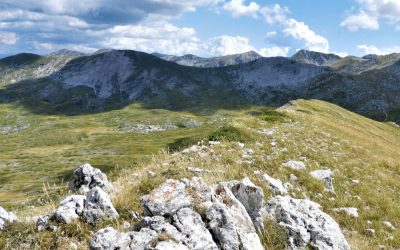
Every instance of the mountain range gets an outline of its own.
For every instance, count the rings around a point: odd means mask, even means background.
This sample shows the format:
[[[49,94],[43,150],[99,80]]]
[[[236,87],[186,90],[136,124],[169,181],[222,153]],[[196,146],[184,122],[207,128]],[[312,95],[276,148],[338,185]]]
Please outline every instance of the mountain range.
[[[234,108],[256,104],[279,106],[291,100],[301,98],[305,99],[314,98],[325,100],[378,120],[400,122],[400,54],[338,57],[338,55],[301,50],[291,57],[263,57],[254,52],[211,58],[204,58],[193,55],[175,56],[152,54],[129,50],[113,50],[103,49],[89,55],[73,51],[63,50],[44,56],[24,53],[0,59],[0,103],[17,102],[36,112],[53,112],[70,114],[102,111],[112,108],[122,107],[133,102],[139,102],[148,107],[156,107],[177,110],[201,111],[205,109]]]

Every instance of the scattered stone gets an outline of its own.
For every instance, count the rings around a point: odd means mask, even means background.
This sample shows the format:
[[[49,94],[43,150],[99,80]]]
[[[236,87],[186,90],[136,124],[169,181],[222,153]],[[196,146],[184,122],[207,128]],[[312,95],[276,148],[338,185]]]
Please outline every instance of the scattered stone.
[[[209,146],[213,146],[218,145],[222,142],[218,141],[209,141],[208,144],[209,142]]]
[[[368,228],[367,230],[366,228],[366,234],[370,236],[376,235],[375,234],[375,229]]]
[[[355,218],[359,217],[358,210],[357,208],[351,207],[346,207],[342,208],[336,208],[332,209],[332,211],[337,212],[343,212],[347,214],[348,216],[357,217]]]
[[[277,179],[275,179],[266,174],[265,173],[262,177],[268,184],[270,189],[274,195],[286,195],[288,191],[287,190],[283,185],[281,181]]]
[[[126,124],[124,125],[119,127],[119,129],[125,132],[129,132],[146,133],[144,134],[150,133],[163,131],[170,130],[174,130],[178,129],[178,126],[172,124],[158,125],[150,125],[138,124],[134,125]]]
[[[37,230],[40,231],[49,230],[49,223],[52,216],[53,215],[43,215],[45,216],[40,216],[37,218],[36,225]]]
[[[383,221],[383,225],[384,225],[388,228],[392,230],[395,230],[396,228],[391,222],[387,221]]]
[[[319,169],[321,170],[316,170],[311,172],[310,175],[314,178],[318,180],[323,181],[326,189],[327,190],[331,192],[334,192],[333,179],[333,173],[331,170],[327,169]]]
[[[72,195],[67,197],[62,201],[61,201],[60,205],[56,210],[52,216],[52,219],[59,223],[68,224],[76,220],[82,215],[84,207],[84,204],[86,197],[82,195]]]
[[[149,170],[146,171],[148,177],[150,177],[151,178],[156,176],[157,175],[153,172]]]
[[[355,184],[359,184],[360,182],[360,181],[355,179],[351,181],[353,182],[351,183]]]
[[[288,231],[289,235],[289,244],[292,249],[304,248],[309,245],[317,249],[349,250],[350,248],[337,223],[328,215],[320,210],[320,205],[309,200],[294,199],[287,196],[276,196],[269,200],[266,206],[266,210],[270,217],[276,221]]]
[[[194,174],[199,175],[206,173],[212,173],[212,171],[200,168],[194,167],[188,167],[188,172],[190,172]]]
[[[72,191],[76,191],[82,194],[86,194],[89,190],[95,187],[99,187],[108,193],[112,193],[113,189],[112,184],[108,181],[107,177],[100,169],[94,168],[88,163],[83,165],[74,171],[71,179],[68,184],[69,189]]]
[[[90,224],[94,224],[100,220],[116,218],[119,216],[111,201],[109,196],[99,187],[95,187],[87,193],[85,203],[85,207],[83,211],[83,216],[86,222]]]
[[[17,217],[14,213],[6,211],[3,207],[0,206],[0,230],[2,230],[7,226],[17,221]]]
[[[290,174],[290,180],[293,181],[297,181],[298,179],[298,177],[296,175],[292,174]]]
[[[305,170],[307,169],[304,163],[300,161],[292,161],[292,160],[282,164],[283,167],[287,167],[292,169],[295,170]]]

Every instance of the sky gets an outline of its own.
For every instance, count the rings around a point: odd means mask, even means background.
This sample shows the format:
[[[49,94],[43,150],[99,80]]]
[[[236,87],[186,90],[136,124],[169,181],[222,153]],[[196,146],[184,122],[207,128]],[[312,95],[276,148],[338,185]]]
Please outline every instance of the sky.
[[[264,56],[291,56],[300,49],[305,49],[344,56],[348,55],[387,54],[400,51],[400,0],[44,0],[0,0],[0,57],[23,52],[47,54],[64,48],[89,53],[101,48],[124,49],[138,50],[150,53],[156,52],[174,55],[194,54],[207,57],[241,53],[253,50]]]

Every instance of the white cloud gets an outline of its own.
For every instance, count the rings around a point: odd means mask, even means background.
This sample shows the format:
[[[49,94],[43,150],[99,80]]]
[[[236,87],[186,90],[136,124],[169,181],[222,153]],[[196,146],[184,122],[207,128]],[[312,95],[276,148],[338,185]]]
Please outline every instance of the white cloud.
[[[358,45],[357,48],[361,53],[365,55],[368,54],[384,55],[392,53],[399,53],[400,51],[400,46],[396,46],[384,48],[378,48],[375,46],[371,45],[367,45],[363,44],[365,45]]]
[[[8,45],[12,45],[16,44],[16,43],[18,39],[18,35],[17,37],[16,33],[12,32],[0,31],[0,43],[2,43]]]
[[[287,56],[290,49],[290,47],[286,47],[272,46],[274,47],[267,48],[263,48],[258,51],[262,56],[267,57],[273,57],[282,56],[286,57]]]
[[[370,29],[374,30],[379,29],[379,22],[382,21],[386,22],[390,24],[398,24],[400,21],[400,0],[356,0],[359,5],[359,10],[356,12],[346,17],[344,21],[341,24],[341,26],[346,28],[350,31],[357,31],[360,29]]]
[[[209,39],[203,46],[207,52],[211,55],[227,55],[232,54],[243,53],[248,51],[255,50],[255,49],[250,43],[249,39],[245,37],[239,36],[231,36],[223,35],[225,36],[220,36]]]
[[[261,8],[260,11],[262,15],[267,23],[272,24],[281,23],[285,21],[288,17],[287,17],[290,12],[288,8],[287,7],[283,7],[278,4],[276,4],[271,6],[267,5]]]
[[[271,6],[267,5],[262,7],[260,11],[265,20],[268,24],[275,25],[279,25],[283,29],[279,32],[271,32],[267,33],[267,38],[272,38],[276,37],[280,34],[282,34],[284,39],[291,38],[301,43],[300,46],[307,49],[316,51],[325,52],[329,52],[329,44],[328,40],[324,37],[315,33],[310,27],[303,22],[287,17],[291,13],[287,7],[283,7],[277,4]]]
[[[284,25],[283,33],[287,36],[293,37],[293,38],[304,42],[306,48],[312,50],[322,52],[329,52],[329,45],[328,40],[324,37],[317,34],[312,30],[304,23],[298,21],[294,19],[289,19],[284,22],[283,27]]]
[[[360,29],[370,29],[375,30],[379,29],[379,25],[378,20],[376,16],[371,16],[363,11],[361,11],[357,14],[348,16],[342,23],[341,21],[341,26],[346,28],[350,31],[354,32],[359,30]]]
[[[226,3],[223,5],[223,9],[228,11],[231,12],[234,17],[245,16],[251,16],[257,18],[260,7],[257,3],[253,2],[251,2],[247,5],[243,4],[244,0],[230,0],[230,1]]]
[[[196,31],[192,28],[181,28],[168,23],[161,22],[163,23],[156,23],[144,25],[119,25],[100,32],[95,31],[91,34],[97,37],[106,37],[101,43],[102,47],[107,47],[119,49],[131,49],[149,52],[157,52],[171,54],[178,54],[195,53],[199,52],[199,40],[196,36]]]

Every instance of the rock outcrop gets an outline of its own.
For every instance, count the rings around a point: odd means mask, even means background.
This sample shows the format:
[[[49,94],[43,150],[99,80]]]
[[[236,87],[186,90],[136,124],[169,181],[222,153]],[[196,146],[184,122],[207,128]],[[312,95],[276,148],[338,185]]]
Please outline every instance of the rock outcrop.
[[[90,164],[86,163],[80,167],[75,170],[71,179],[68,184],[69,189],[74,192],[78,192],[81,194],[86,194],[91,189],[95,187],[99,187],[110,194],[113,190],[113,186],[108,180],[106,175],[99,169],[93,168]]]
[[[0,230],[2,230],[7,226],[17,221],[17,217],[14,213],[6,211],[3,207],[0,206]]]
[[[319,249],[344,250],[350,249],[337,223],[328,215],[321,210],[318,204],[308,200],[299,200],[286,196],[276,196],[270,199],[264,207],[262,189],[253,184],[248,178],[238,181],[222,182],[213,186],[207,185],[200,176],[190,179],[174,180],[170,178],[149,194],[141,198],[145,216],[135,228],[135,231],[119,232],[110,227],[99,230],[90,241],[89,246],[91,250],[120,249],[166,249],[225,250],[253,250],[264,249],[258,234],[257,230],[264,232],[262,212],[277,222],[288,232],[290,249],[302,249],[309,246]],[[90,192],[102,192],[101,188],[97,187]],[[88,203],[88,196],[84,204]]]
[[[167,180],[151,193],[141,198],[141,202],[146,216],[140,222],[139,231],[122,233],[116,231],[112,228],[102,229],[95,234],[90,242],[90,249],[107,249],[111,248],[132,249],[148,249],[152,247],[156,249],[245,249],[264,249],[262,245],[253,222],[262,223],[261,211],[263,195],[261,189],[253,184],[248,178],[240,181],[221,183],[213,188],[206,184],[201,177],[193,177],[192,179],[172,180]]]
[[[99,187],[95,187],[89,191],[86,196],[85,204],[84,205],[83,216],[86,222],[90,224],[95,224],[97,221],[102,220],[116,218],[118,217],[118,213],[114,207],[107,193],[106,193]]]
[[[55,231],[58,227],[52,224],[53,222],[63,224],[69,224],[81,218],[88,224],[95,224],[100,221],[119,217],[118,213],[114,207],[108,194],[99,186],[94,185],[85,195],[71,195],[62,200],[58,208],[50,214],[39,216],[37,220],[36,225],[38,231],[46,230]],[[86,164],[75,171],[74,173],[100,173],[97,171],[91,171],[93,170],[89,164]],[[107,177],[103,173],[95,175],[102,176],[102,180],[105,180],[108,184]],[[91,182],[84,182],[89,183],[86,187],[82,186],[77,190],[82,191],[89,187]],[[101,187],[110,187],[110,185],[106,184]],[[84,180],[88,180],[91,178],[81,178]],[[97,180],[96,183],[100,183]],[[83,175],[77,174],[83,176]]]
[[[323,212],[318,204],[308,200],[293,199],[293,198],[286,196],[276,196],[269,200],[266,206],[266,210],[270,217],[286,229],[289,235],[289,245],[291,249],[301,249],[309,245],[317,249],[345,250],[349,250],[350,248],[337,223],[327,214]]]

